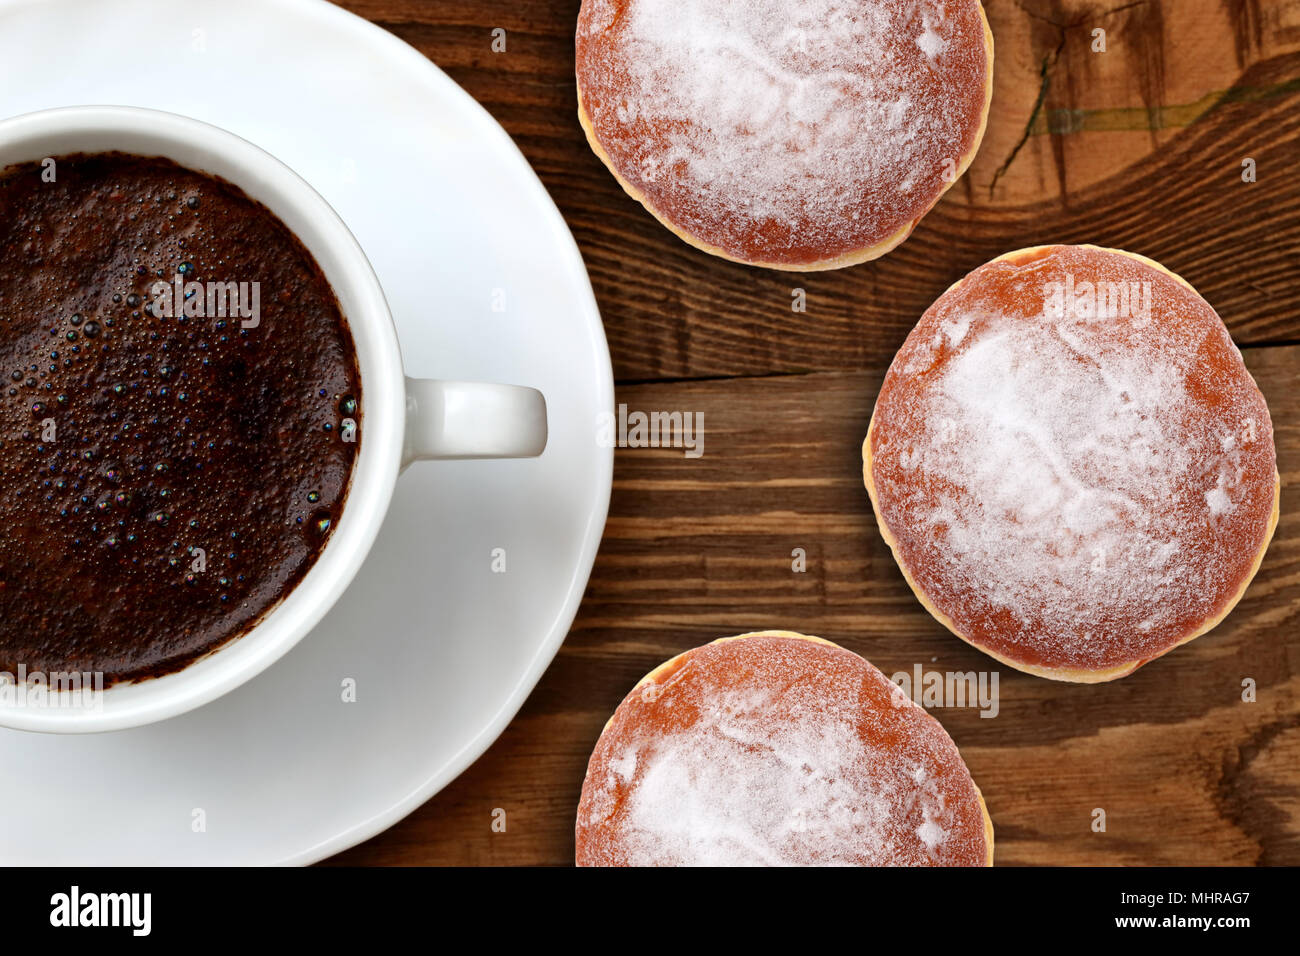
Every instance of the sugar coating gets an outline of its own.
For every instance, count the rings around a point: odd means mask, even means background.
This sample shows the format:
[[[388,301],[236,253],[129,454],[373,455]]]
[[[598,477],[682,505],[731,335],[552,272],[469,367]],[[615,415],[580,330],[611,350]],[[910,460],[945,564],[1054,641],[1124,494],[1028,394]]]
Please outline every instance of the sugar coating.
[[[602,735],[590,763],[577,818],[578,862],[582,865],[983,865],[987,855],[981,810],[975,788],[955,746],[939,724],[861,657],[840,648],[789,637],[758,636],[697,647],[669,676],[629,693]]]
[[[1019,661],[1050,667],[1101,669],[1156,656],[1221,613],[1248,576],[1269,532],[1276,464],[1269,411],[1216,313],[1201,297],[1167,274],[1129,256],[1089,247],[1054,247],[1023,266],[996,261],[978,269],[928,309],[892,364],[877,405],[872,448],[877,504],[901,561],[936,608],[954,621],[960,632]],[[1110,311],[1088,308],[1086,283],[1113,292]],[[1056,291],[1072,287],[1077,308],[1063,315]],[[1126,315],[1122,291],[1131,292]]]
[[[829,258],[881,242],[924,213],[951,180],[956,165],[974,146],[984,106],[987,60],[978,2],[971,0],[584,0],[577,32],[578,78],[584,105],[597,139],[620,175],[676,226],[737,258],[792,263]]]

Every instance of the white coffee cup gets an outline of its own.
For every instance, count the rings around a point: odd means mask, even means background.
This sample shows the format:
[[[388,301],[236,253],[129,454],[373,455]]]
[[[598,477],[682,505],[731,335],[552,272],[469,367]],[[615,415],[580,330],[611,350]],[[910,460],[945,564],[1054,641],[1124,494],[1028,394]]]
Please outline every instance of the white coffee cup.
[[[76,733],[118,730],[166,719],[210,702],[260,673],[292,648],[323,617],[357,572],[375,539],[390,502],[398,472],[415,460],[526,457],[541,455],[547,440],[546,404],[540,391],[520,386],[405,378],[393,319],[375,273],[355,238],[329,204],[292,170],[253,144],[225,130],[172,113],[128,107],[94,106],[47,110],[0,121],[0,168],[75,153],[119,152],[169,158],[180,165],[229,180],[275,213],[312,253],[336,294],[355,341],[363,404],[355,465],[340,520],[309,572],[250,630],[179,671],[160,677],[109,687],[97,694],[84,688],[41,692],[22,682],[0,689],[0,726],[32,731]]]

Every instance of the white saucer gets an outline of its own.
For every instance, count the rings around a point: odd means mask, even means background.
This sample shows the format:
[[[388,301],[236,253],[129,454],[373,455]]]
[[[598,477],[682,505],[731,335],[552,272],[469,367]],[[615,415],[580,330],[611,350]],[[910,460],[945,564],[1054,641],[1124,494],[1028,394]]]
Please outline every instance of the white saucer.
[[[596,414],[613,407],[612,373],[602,326],[579,252],[559,213],[509,137],[474,101],[419,53],[384,31],[320,0],[51,0],[0,0],[0,117],[72,104],[126,104],[175,111],[225,127],[276,154],[317,188],[350,225],[375,266],[396,317],[408,375],[524,383],[546,392],[551,438],[544,456],[534,461],[417,463],[400,480],[390,515],[363,570],[323,623],[273,668],[227,697],[183,717],[142,729],[85,738],[0,731],[0,862],[22,864],[308,864],[390,827],[453,779],[499,735],[549,664],[573,620],[603,529],[611,484],[612,452],[596,445]],[[356,679],[357,702],[342,703],[342,682]],[[491,569],[495,548],[505,549],[506,573]],[[194,832],[199,809],[207,829]]]

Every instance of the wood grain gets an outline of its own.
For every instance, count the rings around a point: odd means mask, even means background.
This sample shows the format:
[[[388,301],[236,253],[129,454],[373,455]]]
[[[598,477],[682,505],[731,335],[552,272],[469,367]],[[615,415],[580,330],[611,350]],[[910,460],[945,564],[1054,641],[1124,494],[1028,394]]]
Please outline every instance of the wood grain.
[[[1048,242],[1088,242],[1124,248],[1155,258],[1192,282],[1215,305],[1240,343],[1300,341],[1300,286],[1292,281],[1300,227],[1300,1],[1075,2],[990,0],[986,5],[996,43],[995,88],[986,138],[972,167],[900,248],[882,260],[838,272],[800,275],[753,269],[701,255],[675,238],[624,193],[588,148],[578,123],[572,57],[578,0],[348,0],[347,6],[387,28],[428,55],[491,111],[518,142],[560,207],[581,245],[606,322],[617,379],[637,381],[884,367],[915,320],[942,290],[974,267],[1008,250]],[[507,29],[507,52],[493,55],[489,43],[494,27]],[[790,313],[793,287],[807,290],[808,314]],[[1249,157],[1258,163],[1258,182],[1241,182],[1241,161]],[[1091,53],[1092,29],[1107,29],[1107,53]]]
[[[971,268],[1007,250],[1044,241],[1087,241],[1128,248],[1156,258],[1194,283],[1227,321],[1273,410],[1283,487],[1281,524],[1259,575],[1236,611],[1217,630],[1116,683],[1067,686],[1000,669],[1000,713],[986,720],[973,709],[936,710],[984,791],[996,827],[999,864],[1300,864],[1300,521],[1288,509],[1300,462],[1300,1],[986,2],[997,45],[996,85],[988,135],[971,171],[895,254],[839,273],[791,276],[720,262],[686,247],[625,196],[587,148],[576,120],[571,57],[577,0],[349,0],[348,6],[418,47],[479,99],[516,139],[555,198],[580,242],[604,316],[622,401],[634,409],[704,413],[706,449],[697,461],[669,449],[618,451],[609,525],[579,616],[557,659],[506,734],[469,771],[407,820],[333,861],[348,864],[567,864],[573,860],[573,816],[588,755],[607,716],[639,677],[674,653],[721,636],[767,627],[801,630],[843,643],[885,670],[988,670],[996,664],[947,633],[916,603],[880,538],[860,478],[860,445],[883,371],[917,317],[944,288]],[[791,288],[807,289],[808,313],[791,313]],[[490,52],[490,30],[508,30],[507,53]],[[1107,53],[1091,52],[1092,29],[1107,30]],[[1241,160],[1258,163],[1258,182],[1241,182]],[[1258,702],[1241,702],[1244,678],[1258,683]],[[507,810],[507,832],[490,829],[493,809]],[[791,571],[794,548],[807,551],[807,572]],[[1107,811],[1107,832],[1090,829],[1096,807]]]
[[[634,409],[678,409],[704,413],[705,453],[694,461],[669,448],[618,451],[610,521],[579,618],[558,657],[516,721],[478,764],[410,819],[341,859],[353,863],[452,862],[564,863],[572,859],[572,820],[587,758],[607,716],[639,678],[669,656],[718,637],[766,627],[796,629],[838,641],[891,674],[917,665],[940,671],[1000,670],[1000,713],[989,720],[971,708],[934,711],[959,745],[985,794],[998,834],[998,863],[1300,863],[1300,520],[1286,508],[1261,571],[1243,601],[1219,629],[1115,683],[1093,686],[1059,684],[1007,670],[947,633],[915,602],[876,529],[859,475],[861,442],[881,376],[877,373],[821,373],[808,376],[623,386],[616,397]],[[1246,357],[1273,410],[1284,490],[1300,480],[1300,346],[1251,350]],[[498,806],[508,811],[507,833],[490,832],[490,813]],[[1241,702],[1241,681],[1249,676],[1258,684],[1258,702]],[[1091,812],[1100,806],[1108,813],[1107,833],[1091,832]],[[807,550],[807,572],[791,571],[794,548]]]

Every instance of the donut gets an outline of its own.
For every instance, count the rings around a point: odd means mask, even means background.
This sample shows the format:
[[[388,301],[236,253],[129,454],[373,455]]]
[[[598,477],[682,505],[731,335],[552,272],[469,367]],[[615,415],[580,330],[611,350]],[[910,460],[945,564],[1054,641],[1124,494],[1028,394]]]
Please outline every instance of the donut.
[[[828,641],[791,632],[767,631],[726,638],[685,652],[659,666],[636,685],[606,724],[590,759],[576,816],[576,861],[579,866],[721,865],[992,865],[993,831],[983,800],[955,745],[940,724],[865,659]]]
[[[582,0],[575,38],[579,118],[592,148],[627,192],[680,238],[700,249],[733,261],[777,269],[808,271],[838,268],[880,257],[901,243],[971,162],[983,136],[992,90],[993,40],[979,0]]]
[[[1113,249],[1062,245],[1029,248],[1006,254],[974,270],[935,300],[906,339],[885,376],[863,446],[864,477],[882,535],[918,599],[947,629],[1004,664],[1045,678],[1088,683],[1117,679],[1216,626],[1239,600],[1259,567],[1278,519],[1279,480],[1269,409],[1218,315],[1190,284],[1149,258]]]

